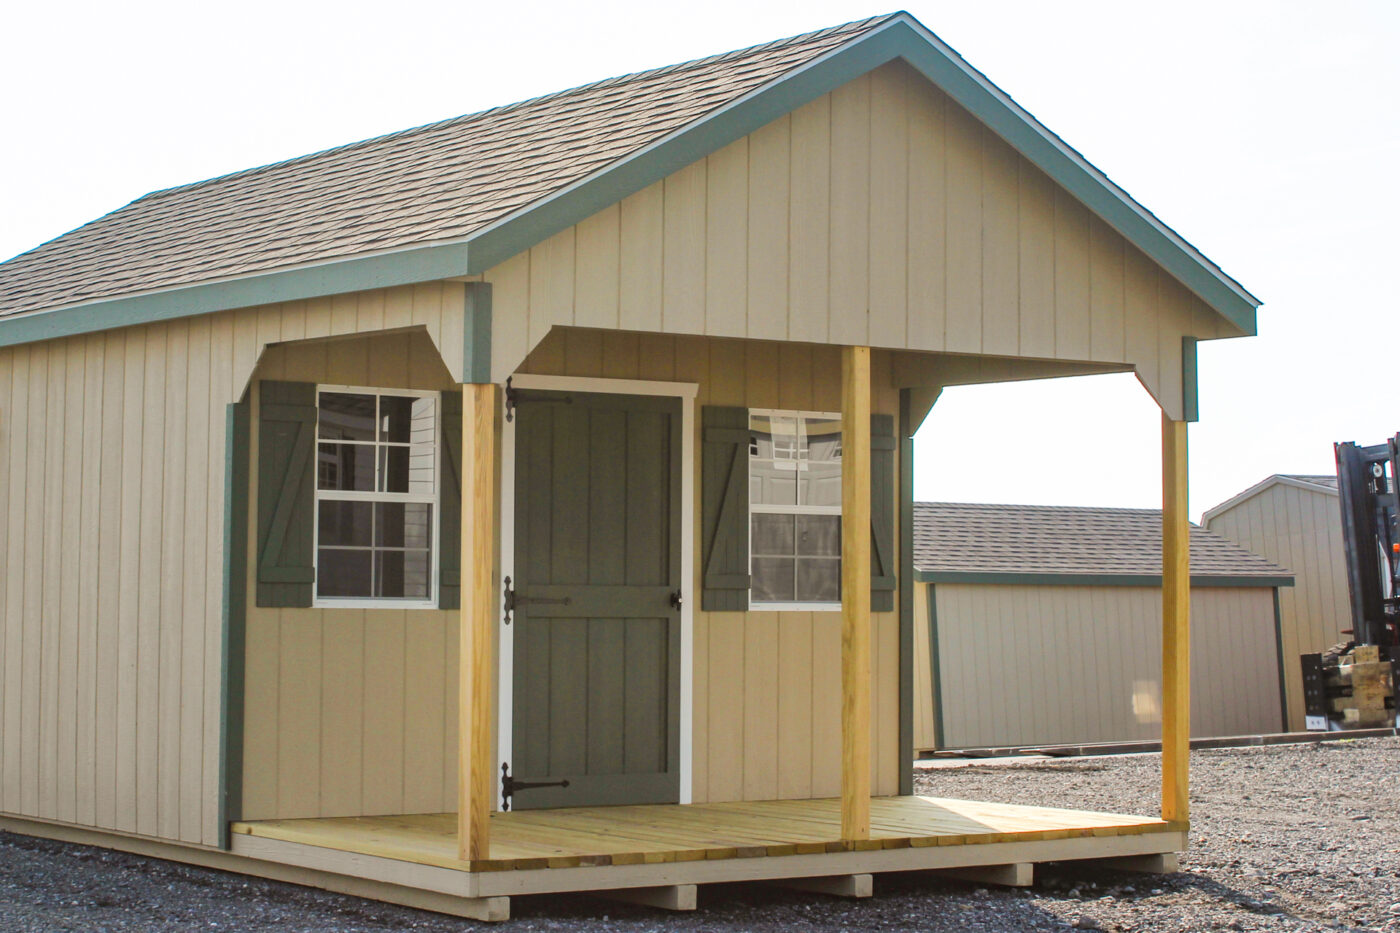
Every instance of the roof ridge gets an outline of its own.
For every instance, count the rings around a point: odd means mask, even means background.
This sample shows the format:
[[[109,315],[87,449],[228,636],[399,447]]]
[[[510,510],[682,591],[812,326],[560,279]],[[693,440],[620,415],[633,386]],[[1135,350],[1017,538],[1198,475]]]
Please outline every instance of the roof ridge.
[[[123,207],[180,192],[184,192],[318,158],[352,151],[357,148],[430,131],[456,124],[466,124],[483,118],[627,82],[704,67],[722,61],[845,32],[859,33],[903,14],[896,11],[738,49],[671,64],[601,79],[529,98],[370,137],[192,182],[152,191],[138,197]]]

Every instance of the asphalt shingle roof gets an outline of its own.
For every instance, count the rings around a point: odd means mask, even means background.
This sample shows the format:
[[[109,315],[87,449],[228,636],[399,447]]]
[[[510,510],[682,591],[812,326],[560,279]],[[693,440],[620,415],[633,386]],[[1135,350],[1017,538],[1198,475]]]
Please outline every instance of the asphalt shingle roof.
[[[464,237],[587,176],[875,28],[892,18],[886,15],[698,60],[620,77],[148,195],[0,265],[0,317],[106,298]]]
[[[1336,474],[1324,475],[1308,475],[1286,474],[1278,474],[1279,476],[1301,482],[1333,489],[1338,489],[1338,480]]]
[[[1162,573],[1161,512],[1154,510],[994,504],[914,503],[914,564],[920,571],[1008,573],[1153,575]],[[1288,571],[1218,535],[1192,524],[1190,531],[1191,574],[1199,575],[1279,577]]]

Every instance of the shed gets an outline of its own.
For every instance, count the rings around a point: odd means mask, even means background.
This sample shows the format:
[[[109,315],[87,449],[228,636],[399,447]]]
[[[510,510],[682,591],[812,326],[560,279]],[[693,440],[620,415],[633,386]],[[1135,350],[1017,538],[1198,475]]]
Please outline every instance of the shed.
[[[916,746],[917,750],[1131,742],[1155,739],[1160,732],[1161,684],[1156,658],[1160,651],[1161,512],[1156,510],[957,503],[915,503],[914,552],[916,590]],[[1277,612],[1279,593],[1292,586],[1293,577],[1277,565],[1195,525],[1191,529],[1191,735],[1205,737],[1273,733],[1283,728]]]
[[[1337,476],[1275,474],[1204,512],[1203,523],[1206,528],[1291,570],[1297,585],[1280,593],[1280,614],[1289,728],[1296,731],[1305,728],[1300,655],[1322,652],[1347,639],[1352,619],[1346,571]]]
[[[1171,859],[1187,831],[1187,423],[1196,417],[1196,341],[1254,334],[1257,300],[907,14],[897,13],[582,87],[152,194],[0,266],[0,825],[487,918],[501,919],[515,894],[616,890],[669,907],[693,906],[697,883],[784,878],[846,893],[868,892],[873,872],[1002,866],[1021,879],[1035,862],[1093,858]],[[1161,813],[1123,816],[912,797],[912,435],[944,385],[1133,371],[1163,409],[1163,780]]]

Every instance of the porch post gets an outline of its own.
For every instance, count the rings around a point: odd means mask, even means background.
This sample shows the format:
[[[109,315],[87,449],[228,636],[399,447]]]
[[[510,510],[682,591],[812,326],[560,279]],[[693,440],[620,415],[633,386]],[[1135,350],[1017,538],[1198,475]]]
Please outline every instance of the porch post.
[[[493,575],[494,569],[496,511],[495,486],[495,414],[498,405],[495,384],[463,384],[461,488],[461,612],[460,616],[458,841],[459,857],[465,861],[489,858],[489,822],[493,801],[494,646],[496,595]]]
[[[1188,775],[1190,727],[1189,638],[1190,584],[1187,462],[1187,422],[1173,420],[1164,413],[1162,424],[1163,539],[1162,740],[1162,820],[1185,821],[1189,818]]]
[[[864,840],[870,837],[871,757],[870,612],[871,570],[871,465],[870,442],[871,408],[870,348],[861,346],[843,349],[842,416],[842,558],[841,581],[842,613],[842,707],[841,834],[843,840]]]

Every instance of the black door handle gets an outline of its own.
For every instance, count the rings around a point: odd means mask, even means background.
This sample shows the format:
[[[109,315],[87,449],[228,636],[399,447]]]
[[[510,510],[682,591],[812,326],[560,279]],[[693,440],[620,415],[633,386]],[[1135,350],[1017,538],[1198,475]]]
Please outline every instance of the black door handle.
[[[676,590],[670,594],[670,604],[672,608],[679,611],[681,609],[683,600],[681,590]]]

